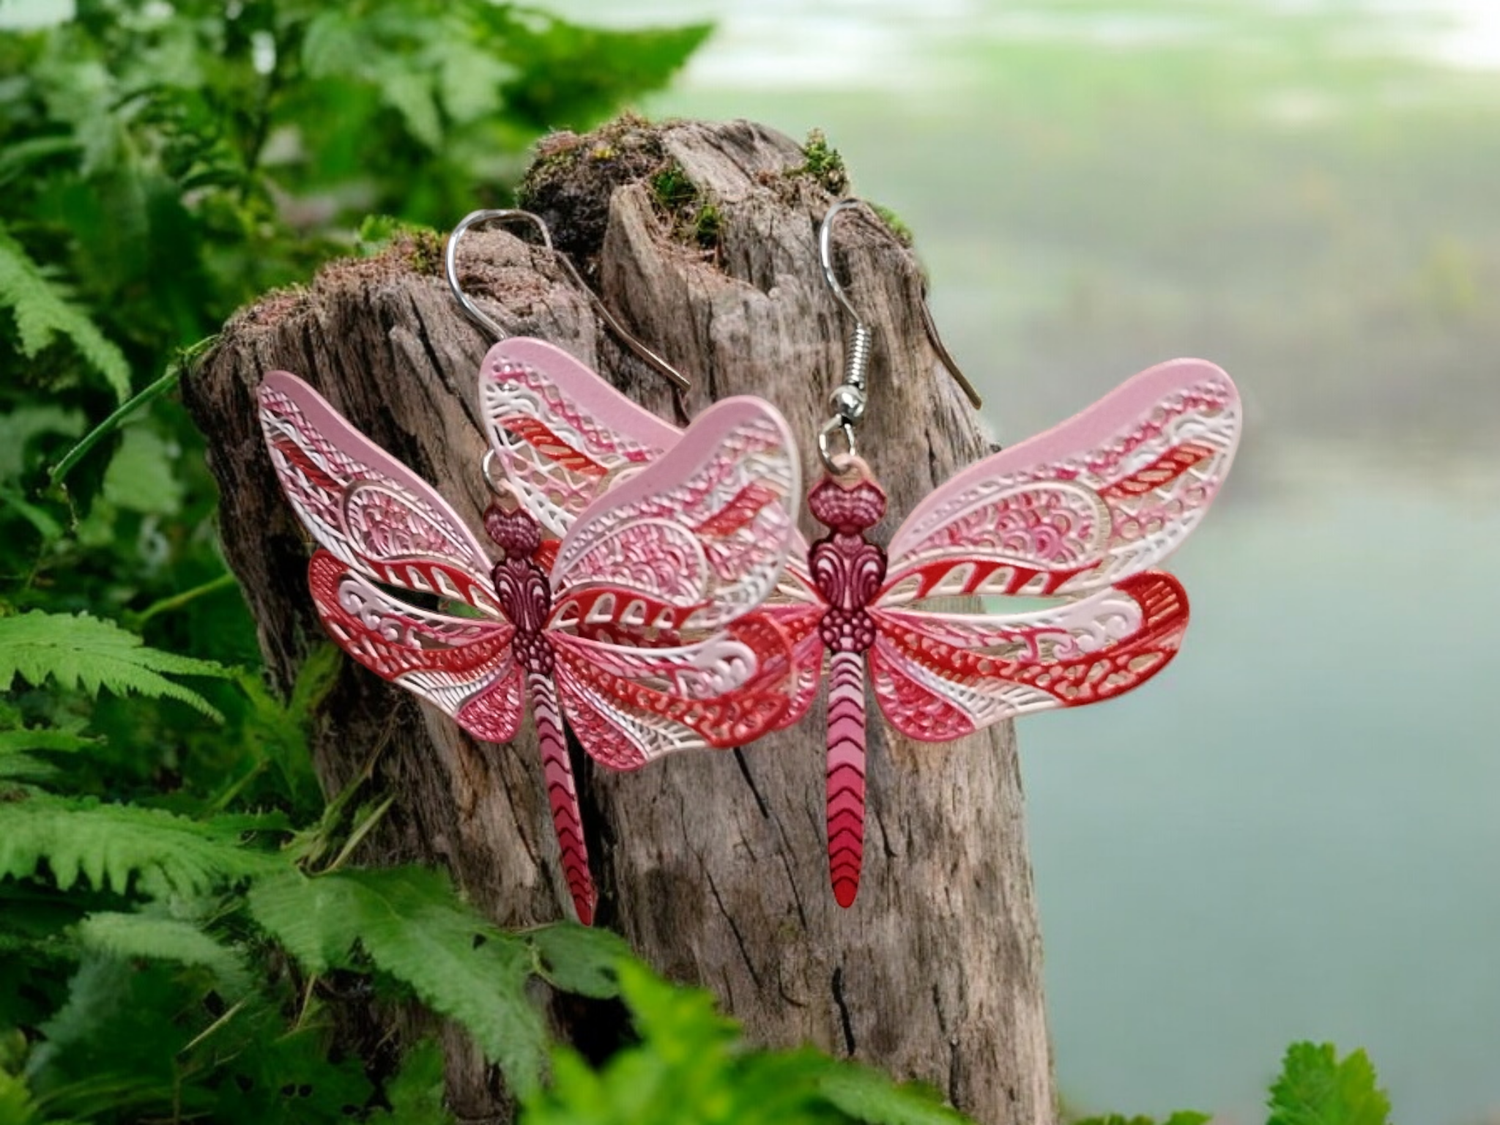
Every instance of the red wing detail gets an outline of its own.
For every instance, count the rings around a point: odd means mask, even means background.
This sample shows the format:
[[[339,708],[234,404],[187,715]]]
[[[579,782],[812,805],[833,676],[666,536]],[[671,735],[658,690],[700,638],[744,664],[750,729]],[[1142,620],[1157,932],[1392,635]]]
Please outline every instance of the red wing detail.
[[[511,415],[496,420],[497,424],[520,438],[533,447],[548,460],[585,477],[601,478],[608,474],[607,469],[557,437],[547,426],[537,419],[516,415]]]
[[[1006,617],[950,615],[884,609],[873,611],[880,633],[871,657],[876,694],[890,722],[905,734],[926,741],[946,741],[1005,718],[1048,708],[1089,704],[1123,694],[1150,679],[1175,657],[1188,622],[1187,595],[1174,577],[1157,571],[1126,578],[1116,586],[1058,608]]]
[[[557,681],[570,722],[577,704],[593,712],[574,728],[587,752],[614,768],[632,768],[669,752],[708,747],[726,749],[748,742],[774,728],[785,712],[792,671],[789,644],[776,625],[752,615],[734,623],[708,640],[676,649],[636,650],[599,644],[565,634],[550,634],[557,657]],[[630,746],[623,756],[619,745],[622,735]]]
[[[683,622],[699,607],[695,604],[681,606],[668,603],[630,588],[601,583],[572,588],[556,601],[550,620],[551,627],[603,644],[644,648],[664,648],[680,646],[690,640],[682,635]]]
[[[1164,487],[1215,455],[1215,450],[1203,444],[1189,442],[1170,450],[1149,465],[1101,490],[1101,495],[1110,500],[1138,497]]]
[[[309,583],[318,617],[334,641],[357,662],[381,677],[402,686],[441,708],[477,737],[490,741],[507,741],[514,736],[521,719],[520,677],[509,650],[513,627],[502,621],[452,617],[407,605],[354,574],[330,552],[318,550],[309,562]]]
[[[695,533],[702,538],[721,538],[729,536],[750,524],[767,504],[774,503],[780,499],[778,492],[759,483],[752,483],[741,490],[720,510],[694,528]]]
[[[797,683],[786,714],[778,725],[778,729],[790,728],[802,720],[817,696],[824,675],[825,645],[818,629],[828,607],[805,565],[809,548],[799,532],[795,537],[792,558],[775,590],[756,613],[770,619],[785,635],[792,648]]]
[[[560,541],[555,539],[544,539],[532,558],[544,572],[550,573],[555,563]]]

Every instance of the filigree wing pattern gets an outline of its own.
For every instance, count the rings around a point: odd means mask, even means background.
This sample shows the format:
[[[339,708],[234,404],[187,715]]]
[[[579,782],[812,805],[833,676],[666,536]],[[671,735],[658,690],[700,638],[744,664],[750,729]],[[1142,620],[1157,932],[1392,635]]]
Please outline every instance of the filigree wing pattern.
[[[783,632],[792,648],[792,658],[797,679],[786,713],[778,724],[778,729],[794,726],[803,719],[817,695],[824,673],[826,647],[818,627],[828,606],[807,568],[808,545],[799,531],[794,533],[793,545],[786,568],[776,586],[756,613],[769,619]]]
[[[796,530],[792,507],[799,488],[800,467],[786,423],[772,407],[757,398],[729,398],[701,413],[676,445],[631,478],[614,486],[582,513],[561,544],[551,576],[556,599],[549,627],[604,642],[667,647],[699,639],[757,608],[781,579]]]
[[[441,708],[475,737],[502,743],[516,736],[522,716],[521,675],[510,650],[514,629],[505,621],[464,618],[423,610],[394,598],[355,573],[328,551],[318,550],[309,563],[309,583],[320,621],[337,644],[364,667]]]
[[[1158,565],[1198,524],[1229,470],[1240,432],[1241,407],[1235,386],[1220,368],[1200,360],[1175,360],[1140,373],[1088,409],[1054,429],[979,461],[939,488],[911,513],[892,539],[887,583],[878,600],[885,607],[949,595],[1082,595]]]
[[[300,379],[286,372],[271,372],[259,387],[260,419],[273,466],[293,510],[321,547],[360,573],[379,582],[465,602],[497,618],[501,613],[488,588],[489,558],[463,521],[432,487],[356,430],[325,399]]]
[[[309,586],[319,618],[335,642],[364,667],[437,705],[478,738],[502,742],[514,736],[521,718],[520,677],[509,649],[514,630],[503,618],[488,581],[489,562],[474,535],[435,490],[352,427],[313,389],[290,373],[274,372],[265,377],[259,389],[260,417],[272,463],[293,510],[321,547],[309,562]],[[421,609],[376,586],[376,582],[466,602],[487,615],[480,620]]]
[[[786,710],[793,676],[790,647],[781,631],[761,615],[751,614],[700,641],[670,648],[640,648],[614,645],[561,633],[553,634],[557,683],[570,724],[588,754],[615,769],[634,769],[668,753],[704,748],[725,749],[743,744],[776,727]]]
[[[496,460],[523,505],[553,537],[562,538],[585,508],[615,483],[661,455],[679,439],[680,431],[632,402],[571,356],[544,341],[515,337],[496,344],[483,361],[479,383],[482,414]]]
[[[889,608],[872,609],[878,632],[869,659],[874,692],[887,719],[902,733],[921,741],[948,741],[999,721],[1039,710],[1098,702],[1127,692],[1154,676],[1176,655],[1188,622],[1187,598],[1177,579],[1160,571],[1125,577],[1119,584],[1043,610],[1005,615],[962,615]]]

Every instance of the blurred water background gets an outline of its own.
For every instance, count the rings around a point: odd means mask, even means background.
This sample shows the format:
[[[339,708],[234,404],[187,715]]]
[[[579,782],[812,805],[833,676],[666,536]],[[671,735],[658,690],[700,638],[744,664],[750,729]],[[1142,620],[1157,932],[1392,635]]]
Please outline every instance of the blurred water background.
[[[1235,375],[1248,403],[1248,436],[1227,493],[1175,564],[1195,600],[1185,655],[1149,688],[1109,706],[1024,720],[1021,737],[1057,1069],[1064,1096],[1079,1109],[1153,1113],[1189,1106],[1252,1122],[1285,1043],[1304,1037],[1369,1048],[1405,1123],[1500,1122],[1500,685],[1495,651],[1500,589],[1500,4],[1205,0],[927,0],[923,3],[657,0],[618,8],[578,2],[573,12],[631,24],[713,17],[720,30],[672,93],[643,108],[654,114],[756,118],[798,137],[819,126],[846,157],[858,192],[894,209],[914,230],[944,335],[982,391],[996,436],[1010,443],[1062,419],[1138,369],[1179,354],[1211,357]]]

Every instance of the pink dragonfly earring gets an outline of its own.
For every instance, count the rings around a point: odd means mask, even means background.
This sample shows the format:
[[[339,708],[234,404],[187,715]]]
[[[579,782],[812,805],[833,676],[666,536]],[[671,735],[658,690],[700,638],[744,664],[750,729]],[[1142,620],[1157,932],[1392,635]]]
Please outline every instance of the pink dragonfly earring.
[[[563,725],[565,719],[588,754],[613,769],[634,769],[670,751],[738,746],[777,726],[786,713],[793,673],[789,643],[778,628],[754,610],[777,585],[795,538],[793,506],[800,491],[799,461],[786,422],[762,400],[740,396],[713,404],[682,433],[638,407],[566,353],[538,339],[514,338],[497,342],[480,366],[479,399],[491,449],[482,468],[496,495],[484,515],[485,545],[432,487],[357,431],[305,382],[285,371],[267,373],[259,389],[259,409],[268,451],[291,506],[318,545],[308,569],[316,612],[336,643],[363,666],[438,707],[479,740],[504,743],[515,736],[530,705],[567,883],[579,921],[591,923],[596,902]],[[462,222],[448,242],[449,279],[464,307],[499,335],[504,333],[462,293],[454,264],[459,236],[476,222],[519,215],[545,226],[525,212],[476,212]],[[411,591],[468,607],[465,615],[418,607],[397,591]],[[504,479],[491,480],[491,461],[503,466]]]
[[[784,725],[800,720],[815,695],[817,676],[827,660],[827,828],[831,884],[838,902],[847,908],[857,894],[862,861],[867,677],[886,720],[902,734],[924,743],[953,740],[1019,714],[1109,700],[1148,681],[1176,655],[1189,619],[1186,593],[1174,577],[1154,569],[1197,527],[1230,468],[1242,424],[1238,394],[1227,374],[1209,362],[1182,358],[1147,369],[1065,423],[977,462],[940,486],[910,513],[883,549],[868,536],[886,513],[886,497],[858,452],[855,433],[867,401],[865,370],[874,337],[844,293],[832,267],[831,234],[835,217],[859,201],[843,199],[828,211],[820,229],[821,265],[837,301],[855,323],[845,379],[830,398],[835,412],[817,438],[825,474],[808,495],[809,509],[828,531],[790,569],[768,612],[791,637],[802,681]],[[980,612],[958,613],[933,608],[933,599],[984,598]],[[1032,600],[1029,609],[1006,609],[1005,598]]]

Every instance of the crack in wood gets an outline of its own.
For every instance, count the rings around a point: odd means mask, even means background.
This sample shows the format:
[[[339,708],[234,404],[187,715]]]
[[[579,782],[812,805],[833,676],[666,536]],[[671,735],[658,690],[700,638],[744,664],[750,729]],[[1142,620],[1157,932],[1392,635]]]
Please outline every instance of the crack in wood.
[[[741,748],[735,747],[732,752],[742,774],[754,797],[763,818],[770,818],[770,808],[761,793],[749,769],[748,764]]]
[[[839,1012],[842,1031],[847,1055],[853,1056],[856,1048],[856,1044],[850,1012],[844,996],[843,987],[843,971],[841,965],[833,970],[831,981],[831,991]]]
[[[728,925],[734,937],[746,967],[757,989],[761,987],[760,976],[751,957],[748,946],[740,929],[734,918],[727,908],[711,875],[705,868],[704,874],[707,884],[718,908]]]

